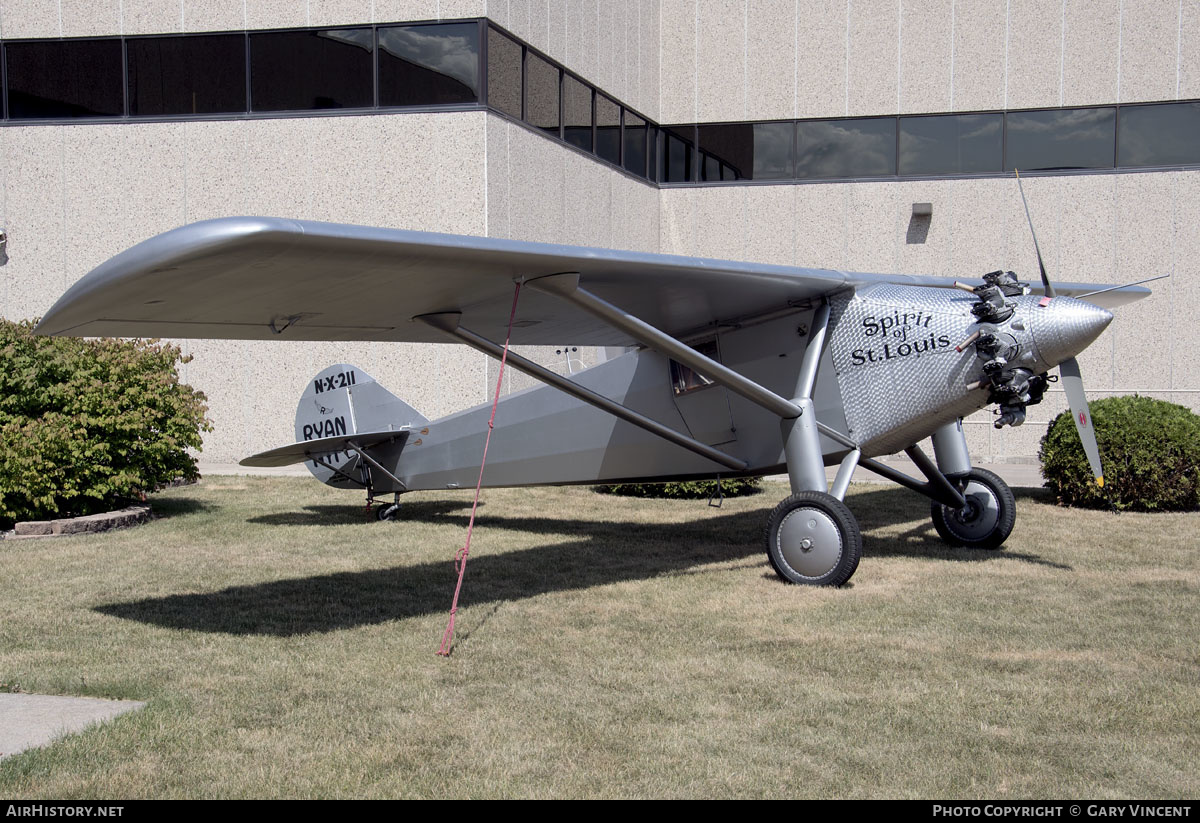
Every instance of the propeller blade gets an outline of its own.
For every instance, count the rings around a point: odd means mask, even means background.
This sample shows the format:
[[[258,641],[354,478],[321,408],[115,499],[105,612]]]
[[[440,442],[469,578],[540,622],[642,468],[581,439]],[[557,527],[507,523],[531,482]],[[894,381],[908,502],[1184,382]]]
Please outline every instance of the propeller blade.
[[[1098,486],[1104,486],[1103,474],[1098,446],[1084,389],[1078,361],[1072,357],[1059,364],[1061,378],[1068,400],[1077,430],[1090,466]]]
[[[1079,295],[1075,295],[1076,299],[1082,300],[1097,295],[1103,294],[1133,286],[1143,285],[1143,284],[1171,277],[1170,273],[1148,278],[1130,283],[1105,288],[1089,292]]]
[[[1056,297],[1056,293],[1051,285],[1043,260],[1037,240],[1028,206],[1019,175],[1019,171],[1014,169],[1019,190],[1022,200],[1031,232],[1039,265],[1042,280],[1044,287],[1044,293],[1046,297],[1051,298]]]

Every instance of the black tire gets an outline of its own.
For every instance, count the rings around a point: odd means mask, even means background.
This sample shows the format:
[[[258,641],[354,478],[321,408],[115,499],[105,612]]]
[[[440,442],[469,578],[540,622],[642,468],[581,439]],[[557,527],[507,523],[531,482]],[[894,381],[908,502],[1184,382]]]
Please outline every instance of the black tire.
[[[390,504],[381,504],[377,506],[375,512],[376,518],[380,521],[388,521],[398,519],[400,512],[400,506],[396,503]]]
[[[770,515],[766,530],[767,555],[772,567],[781,578],[791,583],[824,586],[839,586],[847,582],[856,570],[861,556],[861,533],[855,517],[841,501],[827,493],[806,491],[794,494],[777,505]]]
[[[931,515],[935,528],[944,541],[951,545],[990,550],[998,549],[1010,535],[1015,524],[1016,514],[1015,498],[1010,488],[1000,477],[986,470],[975,468],[970,471],[963,487],[968,506],[957,509],[934,502],[931,507]]]

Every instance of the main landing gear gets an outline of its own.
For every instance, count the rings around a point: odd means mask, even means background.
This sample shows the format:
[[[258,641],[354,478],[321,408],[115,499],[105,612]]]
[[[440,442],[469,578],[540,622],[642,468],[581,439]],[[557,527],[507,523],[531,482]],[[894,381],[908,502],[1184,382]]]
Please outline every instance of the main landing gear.
[[[861,556],[861,531],[856,519],[842,501],[854,470],[860,465],[932,499],[931,517],[938,534],[950,545],[996,550],[1010,536],[1016,520],[1015,497],[1003,480],[989,471],[971,467],[960,420],[942,427],[933,436],[936,465],[915,444],[905,451],[926,478],[924,483],[877,461],[861,457],[861,452],[840,434],[821,427],[821,433],[844,444],[849,450],[827,494],[821,446],[810,399],[802,397],[792,401],[804,409],[801,417],[784,421],[785,453],[793,494],[774,509],[768,521],[765,538],[768,558],[776,573],[786,581],[797,584],[839,586],[847,582],[855,572]]]
[[[1012,532],[1016,516],[1014,495],[1006,483],[996,475],[983,469],[973,468],[964,479],[962,490],[966,505],[955,509],[935,501],[931,504],[931,517],[937,532],[947,544],[979,549],[998,549]]]
[[[776,573],[786,581],[801,584],[838,586],[850,579],[858,565],[861,554],[861,533],[855,517],[839,499],[823,492],[803,491],[794,494],[780,503],[773,511],[768,522],[766,536],[768,558]]]

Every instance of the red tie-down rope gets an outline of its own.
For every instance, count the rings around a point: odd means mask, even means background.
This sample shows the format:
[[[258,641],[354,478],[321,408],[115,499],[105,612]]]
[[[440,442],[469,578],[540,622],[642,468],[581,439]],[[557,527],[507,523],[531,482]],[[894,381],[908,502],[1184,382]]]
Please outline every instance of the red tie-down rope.
[[[482,484],[483,473],[496,414],[511,336],[521,285],[520,281],[516,281],[513,302],[491,410],[478,479],[464,546],[457,550],[455,557],[455,566],[458,577],[447,626],[437,655],[448,657],[451,652],[456,616],[460,594],[462,587]]]

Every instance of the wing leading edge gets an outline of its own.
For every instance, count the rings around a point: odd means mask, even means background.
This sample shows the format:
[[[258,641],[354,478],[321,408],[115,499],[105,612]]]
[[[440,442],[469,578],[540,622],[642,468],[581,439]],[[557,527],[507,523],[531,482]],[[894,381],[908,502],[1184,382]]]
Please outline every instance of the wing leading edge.
[[[589,290],[669,334],[679,335],[714,324],[748,318],[848,288],[883,282],[949,287],[952,279],[814,269],[273,218],[236,217],[194,223],[153,237],[102,264],[73,285],[48,311],[36,331],[51,335],[419,342],[446,342],[439,332],[411,318],[441,312],[462,312],[462,324],[485,336],[501,336],[507,324],[515,281],[574,271]],[[628,336],[564,302],[531,289],[522,291],[513,344],[629,345]],[[1129,287],[1100,295],[1108,307],[1149,295],[1146,289]],[[1063,284],[1059,293],[1078,294],[1102,288],[1104,284]]]

